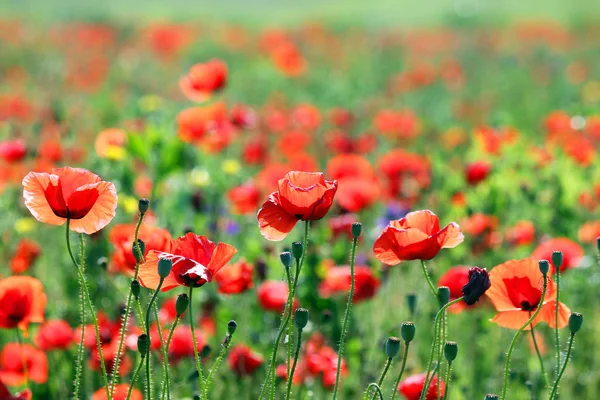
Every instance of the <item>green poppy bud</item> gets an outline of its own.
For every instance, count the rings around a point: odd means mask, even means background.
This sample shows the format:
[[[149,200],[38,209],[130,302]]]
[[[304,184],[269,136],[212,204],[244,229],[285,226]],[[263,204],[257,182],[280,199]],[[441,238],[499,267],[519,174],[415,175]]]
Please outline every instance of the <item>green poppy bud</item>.
[[[416,328],[413,322],[409,322],[407,321],[402,323],[401,328],[401,334],[402,338],[407,344],[411,342],[414,339],[416,331]]]
[[[444,353],[445,357],[448,362],[452,362],[457,357],[458,351],[458,346],[456,342],[446,342],[444,346]]]
[[[360,236],[362,232],[362,224],[359,222],[354,222],[352,225],[351,230],[352,234],[355,239],[358,239]]]
[[[189,297],[187,294],[183,293],[183,294],[178,295],[176,302],[176,313],[179,318],[187,309],[189,305]]]
[[[148,199],[144,198],[140,199],[139,200],[138,205],[138,209],[141,215],[145,214],[149,208],[150,201]]]
[[[498,400],[499,398],[499,396],[494,394],[487,394],[484,398],[484,400]]]
[[[236,321],[232,320],[230,320],[227,325],[227,330],[229,335],[233,335],[237,328],[237,324]]]
[[[386,343],[386,354],[389,359],[393,358],[399,353],[400,349],[401,342],[399,338],[395,337],[389,337]]]
[[[297,260],[301,259],[302,256],[304,251],[304,247],[302,243],[300,242],[293,242],[292,245],[292,253],[295,259],[296,258]]]
[[[307,309],[303,308],[298,308],[295,310],[294,317],[294,323],[299,330],[301,330],[305,328],[308,322],[309,318],[309,312]]]
[[[138,239],[137,244],[137,246],[135,242],[132,245],[132,253],[134,257],[137,262],[141,262],[142,260],[142,256],[144,255],[145,251],[145,243],[140,239]],[[139,247],[139,252],[138,249],[138,245]]]
[[[212,350],[210,346],[209,345],[205,345],[202,349],[200,353],[200,357],[205,358],[209,356]]]
[[[138,280],[136,279],[131,282],[131,291],[134,297],[137,299],[139,298],[139,294],[140,292],[141,286]]]
[[[165,278],[169,275],[172,269],[172,261],[169,259],[160,258],[158,264],[158,273],[160,277],[164,279]]]
[[[554,267],[555,267],[557,271],[560,271],[560,268],[563,262],[563,255],[562,251],[553,251],[552,256],[552,263]]]
[[[583,315],[579,313],[574,312],[570,315],[569,319],[568,324],[569,329],[572,334],[577,333],[580,329],[582,325],[583,321]]]
[[[142,356],[146,356],[148,354],[150,346],[150,338],[147,334],[142,334],[138,336],[137,340],[137,344],[138,350]]]
[[[280,260],[287,270],[288,269],[291,267],[292,263],[292,255],[291,253],[286,251],[287,252],[282,252],[280,255]]]
[[[545,276],[546,276],[549,270],[549,262],[546,260],[540,260],[538,264],[539,264],[539,269],[541,273]]]
[[[438,287],[437,294],[438,299],[440,306],[441,307],[442,307],[448,303],[450,298],[450,289],[446,286],[440,286],[442,287]]]
[[[413,292],[407,294],[406,299],[409,311],[411,317],[415,315],[416,311],[417,299],[417,294]]]

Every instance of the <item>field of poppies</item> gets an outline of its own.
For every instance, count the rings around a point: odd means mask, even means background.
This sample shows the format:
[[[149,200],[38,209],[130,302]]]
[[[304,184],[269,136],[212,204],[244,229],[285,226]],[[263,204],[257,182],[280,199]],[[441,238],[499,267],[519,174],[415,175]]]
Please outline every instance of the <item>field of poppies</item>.
[[[407,27],[305,22],[276,27],[228,22],[145,21],[133,24],[117,19],[63,19],[32,24],[18,18],[0,19],[0,212],[0,400],[61,399],[248,399],[563,400],[600,398],[600,307],[600,23],[594,20],[481,23],[456,16],[440,24]]]

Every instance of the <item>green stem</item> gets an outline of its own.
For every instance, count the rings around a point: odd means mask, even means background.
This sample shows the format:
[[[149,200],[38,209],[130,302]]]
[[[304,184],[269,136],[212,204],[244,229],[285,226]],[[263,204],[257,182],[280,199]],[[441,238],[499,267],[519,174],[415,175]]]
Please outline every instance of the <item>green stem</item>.
[[[557,287],[556,292],[556,297],[555,320],[555,336],[556,358],[556,373],[558,374],[560,367],[560,347],[559,324],[559,306],[560,284],[560,265],[556,269],[556,283]],[[547,388],[549,385],[546,377],[546,382]]]
[[[438,342],[438,347],[437,364],[441,366],[443,347],[446,340],[446,319],[447,315],[446,311],[442,314],[441,327],[440,325],[441,336]],[[437,387],[440,388],[440,373],[437,376]],[[437,398],[440,400],[441,398],[441,392],[442,391],[438,390]]]
[[[431,374],[433,363],[433,359],[435,352],[436,345],[438,342],[438,328],[440,321],[441,317],[449,307],[463,300],[462,296],[450,302],[449,302],[442,306],[435,316],[434,325],[434,337],[431,349],[427,372],[425,382],[423,389],[421,393],[420,400],[424,400],[429,388],[431,382],[429,378],[435,376],[435,373]],[[437,364],[434,369],[434,371],[439,368],[439,364]]]
[[[169,372],[168,371],[168,351],[173,334],[178,323],[180,319],[180,315],[177,315],[177,316],[170,330],[165,347],[165,351],[164,354],[166,354],[164,361],[165,367],[164,371],[165,377],[165,381],[167,381]],[[169,394],[168,399],[170,399],[170,389],[166,390],[168,391],[163,391],[161,398],[161,400],[164,400],[166,392],[169,391]]]
[[[370,391],[371,387],[374,387],[376,391],[374,397],[372,398],[375,398],[378,394],[380,399],[381,400],[383,400],[383,395],[381,389],[379,385],[375,383],[370,383],[367,387],[367,389],[365,395],[364,400],[368,400],[368,395]]]
[[[27,362],[25,357],[23,340],[22,339],[19,328],[17,326],[15,329],[18,343],[19,345],[22,364],[24,374],[25,378],[25,383],[26,387],[29,387],[29,375]]]
[[[139,301],[139,298],[135,300],[138,316],[139,321],[142,329],[142,331],[146,332],[146,326],[144,318],[144,313],[142,309],[140,299]]]
[[[571,333],[569,341],[568,348],[565,360],[561,370],[560,371],[554,384],[550,395],[549,400],[553,400],[557,395],[558,387],[560,381],[568,363],[571,353],[574,339],[575,335],[574,333]]]
[[[392,358],[388,358],[386,364],[377,384],[380,388],[388,371],[392,362]],[[375,393],[372,398],[372,400],[375,400],[376,396],[376,393]]]
[[[351,285],[347,301],[339,344],[337,365],[336,378],[333,393],[333,400],[337,399],[337,395],[343,355],[344,350],[345,338],[347,331],[348,322],[350,318],[351,309],[355,286],[354,272],[355,262],[355,257],[358,237],[353,238],[350,263],[351,279]]]
[[[75,259],[71,249],[70,240],[70,218],[67,218],[66,225],[66,242],[69,254],[77,270],[80,282],[82,283],[84,302],[86,299],[87,304],[95,329],[96,337],[96,341],[104,383],[104,387],[106,391],[107,398],[110,398],[109,387],[102,349],[99,330],[98,322],[87,284],[83,270],[83,264],[80,266]],[[81,253],[82,257],[84,253],[83,248],[83,234],[80,234]]]
[[[287,386],[286,395],[285,399],[288,400],[291,398],[291,389],[293,378],[293,377],[297,364],[301,347],[303,330],[302,329],[298,329],[298,337],[295,351],[294,358],[293,366],[292,366],[290,374],[288,374],[288,379]]]
[[[543,306],[543,302],[546,294],[547,288],[547,283],[548,281],[546,273],[543,276],[544,281],[543,284],[543,290],[540,301],[536,310],[526,323],[516,332],[512,340],[508,350],[507,357],[504,374],[504,378],[502,395],[501,399],[506,400],[506,395],[507,391],[510,363],[511,356],[518,338],[524,329],[536,318]]]
[[[154,292],[149,303],[146,311],[146,315],[145,319],[146,323],[146,333],[148,340],[148,345],[146,361],[146,376],[148,388],[148,400],[152,400],[153,390],[151,368],[151,355],[150,350],[151,346],[150,325],[150,312],[153,308],[153,305],[156,299],[164,281],[164,277],[161,277],[158,286]],[[160,326],[158,326],[158,330],[160,333]],[[158,325],[158,318],[157,323]]]
[[[83,291],[83,283],[78,276],[79,286],[79,300],[81,328],[80,340],[78,345],[77,354],[75,376],[74,388],[73,393],[73,399],[80,399],[79,393],[81,385],[82,370],[83,366],[84,358],[84,349],[85,325],[85,295]]]
[[[406,342],[405,343],[405,347],[404,356],[402,362],[401,368],[396,380],[393,388],[391,400],[394,400],[398,392],[398,387],[400,383],[402,376],[404,372],[408,356],[408,352],[410,343]]]
[[[163,356],[163,361],[165,372],[165,378],[164,382],[163,395],[165,392],[169,392],[169,398],[170,396],[170,381],[168,371],[168,356],[166,352],[166,347],[164,342],[162,333],[159,321],[158,308],[155,301],[153,304],[153,313],[157,324],[157,328],[159,340],[161,345],[161,352]]]
[[[421,266],[423,274],[434,296],[437,298],[437,290],[430,277],[425,263],[423,260],[419,260],[421,261]]]
[[[124,342],[125,334],[131,310],[131,303],[133,296],[130,284],[129,292],[120,332],[119,344],[115,356],[114,363],[113,376],[110,387],[110,393],[113,397],[116,382],[117,382],[119,375],[118,373],[119,369],[120,360]],[[138,241],[139,231],[144,215],[145,214],[141,213],[136,226],[134,237],[135,248],[138,254],[136,258],[136,262],[134,275],[132,282],[137,279],[139,271],[140,261],[143,257]]]
[[[232,341],[232,336],[228,335],[225,340],[225,342],[222,346],[221,350],[211,369],[210,370],[208,375],[206,379],[206,387],[208,391],[213,375],[219,368]]]
[[[449,361],[446,373],[445,380],[445,392],[443,400],[448,400],[449,396],[449,390],[451,377],[451,373],[452,361]],[[438,382],[438,393],[441,393],[440,387]]]
[[[138,377],[140,372],[144,365],[144,361],[145,357],[146,356],[142,355],[139,363],[138,366],[135,371],[130,384],[127,395],[126,400],[129,400],[131,396],[133,387]]]
[[[197,346],[197,342],[195,334],[193,315],[192,311],[193,307],[192,296],[194,287],[190,286],[189,291],[189,307],[188,311],[189,315],[189,320],[191,332],[194,351],[196,365],[199,379],[201,392],[200,392],[203,399],[208,400],[204,379],[202,371],[201,362],[198,351]]]
[[[531,323],[531,330],[530,328],[531,335],[535,350],[539,360],[541,371],[541,373],[543,377],[545,385],[546,388],[550,387],[547,376],[545,371],[543,359],[536,339],[533,325]]]

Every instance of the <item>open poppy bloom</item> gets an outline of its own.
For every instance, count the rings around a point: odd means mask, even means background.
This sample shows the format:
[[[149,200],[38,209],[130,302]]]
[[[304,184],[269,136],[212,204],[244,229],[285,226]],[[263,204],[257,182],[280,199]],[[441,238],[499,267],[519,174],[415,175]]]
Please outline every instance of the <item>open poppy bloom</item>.
[[[322,173],[291,171],[278,181],[278,190],[271,194],[258,212],[258,220],[261,233],[266,239],[273,241],[283,240],[294,227],[298,220],[318,220],[324,217],[331,207],[337,188],[337,181],[326,181]]]
[[[408,400],[419,400],[425,384],[426,374],[422,373],[420,374],[412,375],[402,380],[399,385],[398,388],[399,393],[403,395]],[[440,389],[437,385],[438,377],[434,375],[431,379],[431,383],[425,398],[427,400],[434,400],[438,398],[438,389],[440,394],[443,398],[445,391],[445,383],[440,379]]]
[[[222,294],[238,294],[246,291],[253,287],[253,271],[254,269],[252,264],[242,259],[234,263],[227,268],[222,270],[215,276],[215,280],[218,286],[218,292]]]
[[[191,232],[173,241],[169,252],[164,252],[153,250],[149,252],[145,263],[140,266],[139,275],[139,280],[142,286],[156,290],[160,281],[158,273],[158,263],[160,259],[167,259],[172,261],[172,270],[164,280],[161,291],[168,291],[178,286],[199,287],[212,280],[215,274],[230,261],[237,251],[233,246],[223,243],[216,245],[204,236],[198,236]]]
[[[112,400],[124,400],[128,399],[133,400],[143,400],[143,395],[139,390],[134,388],[132,389],[130,397],[128,397],[129,384],[122,383],[124,384],[116,384],[114,387],[114,391],[112,396]],[[91,400],[108,400],[106,394],[106,389],[103,387],[95,392],[92,396]]]
[[[0,280],[0,328],[4,328],[9,329],[17,327],[26,331],[28,327],[29,323],[40,323],[44,321],[44,311],[47,301],[46,295],[43,290],[43,285],[39,280],[28,276],[11,276]]]
[[[522,260],[511,260],[497,266],[491,270],[490,277],[492,284],[486,294],[490,299],[498,312],[491,321],[503,327],[511,329],[520,329],[540,305],[543,288],[543,276],[539,268],[538,262],[532,259],[524,259]],[[530,325],[534,326],[541,322],[546,322],[549,326],[554,328],[557,324],[555,311],[556,307],[556,286],[548,273],[547,291],[542,308]],[[558,328],[567,326],[570,313],[569,307],[559,302]],[[525,330],[532,329],[528,325]]]
[[[222,61],[218,59],[213,59],[203,63],[198,63],[191,67],[189,73],[180,79],[179,84],[180,88],[185,96],[192,101],[201,102],[208,100],[213,93],[223,88],[226,84],[228,72],[227,65]]]
[[[233,347],[230,351],[228,359],[228,363],[229,367],[236,375],[241,376],[250,375],[260,367],[264,362],[264,358],[258,353],[246,346],[241,344]]]
[[[540,244],[532,253],[531,258],[535,260],[548,260],[551,266],[553,273],[556,269],[552,262],[552,253],[555,251],[561,251],[563,254],[563,261],[560,268],[560,272],[564,272],[566,270],[577,267],[584,254],[584,252],[581,246],[572,240],[562,237],[564,238],[556,238],[548,240]]]
[[[4,346],[0,355],[0,380],[10,386],[18,386],[26,383],[26,372],[30,381],[42,384],[48,381],[48,361],[45,353],[28,344],[24,344],[22,348],[18,343],[9,343]],[[27,372],[24,369],[23,357],[28,368]]]
[[[64,320],[50,320],[43,324],[38,331],[36,339],[36,343],[40,349],[45,351],[56,350],[66,350],[72,343],[74,335],[74,332],[70,325]]]
[[[117,194],[114,185],[109,182],[102,181],[100,177],[84,169],[79,168],[63,167],[64,168],[53,169],[51,174],[31,172],[22,180],[24,190],[23,195],[25,200],[25,204],[31,213],[38,221],[54,225],[62,225],[70,218],[70,228],[76,232],[90,234],[94,233],[105,227],[114,217],[117,204]]]
[[[434,258],[442,248],[453,248],[459,245],[464,238],[459,226],[453,222],[440,229],[439,219],[434,213],[428,210],[422,210],[408,213],[404,218],[390,222],[374,243],[374,253],[378,260],[388,265],[394,265],[406,260],[428,260]]]

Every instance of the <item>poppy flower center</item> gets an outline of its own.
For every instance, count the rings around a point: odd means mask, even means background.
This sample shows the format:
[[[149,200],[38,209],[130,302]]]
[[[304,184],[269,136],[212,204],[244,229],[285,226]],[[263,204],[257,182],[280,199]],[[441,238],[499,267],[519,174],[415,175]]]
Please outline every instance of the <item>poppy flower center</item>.
[[[173,265],[173,272],[176,279],[179,284],[190,287],[199,287],[212,280],[210,272],[201,264],[187,258],[178,262]]]
[[[64,199],[64,194],[60,180],[56,186],[49,184],[47,188],[44,190],[44,194],[48,203],[54,214],[62,218],[79,219],[85,217],[95,204],[99,197],[99,193],[96,187],[88,188],[76,191],[71,194],[67,200]]]
[[[517,308],[527,311],[533,311],[538,307],[541,297],[542,292],[539,288],[532,285],[530,279],[526,277],[515,277],[513,278],[504,279],[504,283],[507,289],[509,300],[510,298],[512,304]]]

